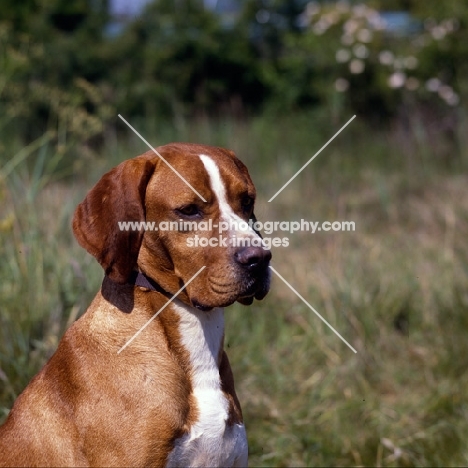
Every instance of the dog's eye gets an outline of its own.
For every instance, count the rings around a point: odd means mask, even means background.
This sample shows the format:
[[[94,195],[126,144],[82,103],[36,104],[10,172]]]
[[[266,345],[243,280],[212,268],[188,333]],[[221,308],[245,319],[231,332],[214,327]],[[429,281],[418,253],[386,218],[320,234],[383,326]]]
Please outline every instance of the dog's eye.
[[[249,212],[253,207],[254,203],[254,199],[249,196],[244,196],[242,199],[241,204],[242,208],[245,212]]]
[[[196,216],[200,214],[200,212],[197,205],[193,204],[188,204],[190,205],[187,205],[177,209],[177,212],[182,215],[191,217]]]

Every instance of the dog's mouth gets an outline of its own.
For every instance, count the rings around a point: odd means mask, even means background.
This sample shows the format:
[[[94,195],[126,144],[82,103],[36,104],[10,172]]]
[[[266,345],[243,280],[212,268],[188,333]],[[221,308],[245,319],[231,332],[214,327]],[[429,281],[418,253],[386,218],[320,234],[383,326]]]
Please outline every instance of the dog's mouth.
[[[255,296],[256,295],[252,295],[248,296],[243,296],[238,298],[237,301],[238,302],[243,305],[245,305],[247,306],[252,304],[254,300]]]
[[[198,281],[188,287],[186,291],[187,298],[192,306],[202,311],[208,311],[214,308],[220,308],[229,306],[236,302],[245,305],[251,305],[255,299],[262,300],[269,291],[271,274],[268,259],[257,266],[241,265],[236,264],[219,268],[219,266],[207,267]]]
[[[207,312],[213,309],[215,307],[211,306],[204,305],[196,301],[192,301],[193,306],[199,310],[205,312]]]
[[[232,304],[236,301],[244,305],[251,305],[255,299],[261,300],[268,294],[270,283],[270,272],[267,267],[261,274],[244,278],[240,281],[226,282],[222,282],[217,278],[207,278],[213,298],[216,305],[211,307],[207,304],[195,301],[192,301],[195,307],[201,310],[208,310],[213,307],[226,307]]]

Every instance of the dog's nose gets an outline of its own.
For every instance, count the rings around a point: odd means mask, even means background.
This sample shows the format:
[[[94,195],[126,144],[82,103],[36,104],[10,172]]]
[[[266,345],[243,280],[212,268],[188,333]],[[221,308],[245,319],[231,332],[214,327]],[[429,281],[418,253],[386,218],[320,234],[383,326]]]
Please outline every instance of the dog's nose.
[[[261,247],[246,247],[234,253],[235,258],[238,263],[250,271],[266,266],[271,259],[272,255],[270,250],[266,250]]]

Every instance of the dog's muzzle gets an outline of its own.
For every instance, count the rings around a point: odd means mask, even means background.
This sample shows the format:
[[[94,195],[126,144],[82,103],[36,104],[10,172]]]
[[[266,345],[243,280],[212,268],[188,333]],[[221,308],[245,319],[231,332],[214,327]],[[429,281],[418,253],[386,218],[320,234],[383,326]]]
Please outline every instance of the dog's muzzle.
[[[270,281],[270,271],[268,267],[272,256],[271,251],[265,249],[261,247],[245,247],[235,253],[234,257],[236,262],[242,269],[244,273],[244,278],[245,290],[240,296],[237,301],[245,305],[251,305],[254,299],[260,300],[264,298],[269,291]]]

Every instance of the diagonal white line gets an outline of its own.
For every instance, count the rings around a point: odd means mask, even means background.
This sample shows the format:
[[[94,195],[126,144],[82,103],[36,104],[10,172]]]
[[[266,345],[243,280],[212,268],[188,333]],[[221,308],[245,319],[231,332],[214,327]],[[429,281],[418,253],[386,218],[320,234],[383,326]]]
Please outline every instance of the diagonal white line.
[[[286,280],[271,266],[268,267],[289,287],[307,306],[326,324],[354,353],[357,353],[356,349],[351,346],[336,330],[336,329],[332,326],[313,308]]]
[[[340,133],[355,119],[356,115],[354,115],[328,142],[307,162],[296,172],[296,174],[291,177],[276,193],[268,202],[270,202],[294,180],[314,159],[317,156],[322,152],[322,150],[326,148],[336,137]]]
[[[159,315],[178,295],[182,291],[200,274],[202,270],[206,268],[206,266],[203,266],[188,282],[184,284],[184,286],[179,289],[168,302],[161,307],[144,325],[132,336],[132,338],[127,341],[117,353],[120,354],[139,334]]]
[[[118,116],[137,136],[157,155],[176,175],[202,200],[206,202],[205,198],[177,171],[150,143],[123,117],[119,113]]]

